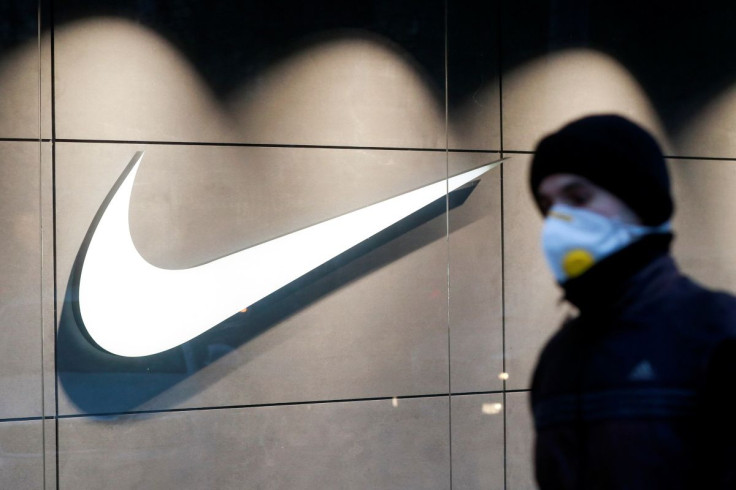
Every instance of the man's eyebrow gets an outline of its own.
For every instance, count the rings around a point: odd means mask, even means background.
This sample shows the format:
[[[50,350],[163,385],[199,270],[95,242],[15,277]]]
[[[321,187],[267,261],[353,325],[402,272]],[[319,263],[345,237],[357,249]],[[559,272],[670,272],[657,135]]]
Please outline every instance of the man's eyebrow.
[[[586,182],[578,180],[574,180],[563,185],[556,193],[556,195],[568,195],[582,190],[587,192],[588,188]],[[541,192],[536,197],[537,204],[545,211],[550,208],[553,200],[553,198]]]
[[[584,190],[586,189],[586,185],[582,182],[578,181],[574,181],[564,185],[561,190],[562,193],[566,193],[573,192],[580,190]]]

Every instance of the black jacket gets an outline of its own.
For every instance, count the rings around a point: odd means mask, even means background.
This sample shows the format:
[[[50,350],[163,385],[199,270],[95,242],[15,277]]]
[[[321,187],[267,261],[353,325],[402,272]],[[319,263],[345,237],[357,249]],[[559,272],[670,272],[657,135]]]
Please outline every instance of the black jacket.
[[[648,489],[736,489],[736,410],[731,393],[736,387],[736,299],[730,295],[709,291],[680,274],[668,252],[671,235],[652,235],[601,262],[584,275],[565,284],[566,298],[580,308],[580,315],[566,323],[549,342],[540,357],[533,379],[531,399],[537,433],[535,455],[537,481],[542,489]]]

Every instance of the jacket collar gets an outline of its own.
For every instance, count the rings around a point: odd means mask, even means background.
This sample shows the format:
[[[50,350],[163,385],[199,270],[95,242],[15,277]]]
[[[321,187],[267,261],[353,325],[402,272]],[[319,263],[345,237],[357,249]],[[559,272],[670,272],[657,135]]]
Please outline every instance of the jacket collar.
[[[669,253],[670,247],[673,237],[672,233],[648,235],[627,247],[601,261],[581,276],[567,281],[562,286],[565,292],[565,299],[577,307],[582,314],[604,314],[619,311],[632,302],[656,293],[664,283],[679,275],[677,268]]]

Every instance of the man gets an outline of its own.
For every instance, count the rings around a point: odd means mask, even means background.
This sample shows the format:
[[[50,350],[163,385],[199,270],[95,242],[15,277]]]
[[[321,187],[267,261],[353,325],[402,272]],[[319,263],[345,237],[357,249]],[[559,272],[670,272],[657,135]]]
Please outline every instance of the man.
[[[544,138],[537,147],[530,173],[531,191],[545,219],[542,234],[544,252],[554,276],[579,314],[564,324],[543,350],[534,375],[531,399],[537,433],[535,455],[537,481],[542,489],[736,489],[736,407],[730,402],[736,381],[736,298],[707,290],[680,274],[669,252],[671,240],[670,221],[673,211],[668,172],[659,146],[645,130],[620,116],[604,115],[581,119]]]

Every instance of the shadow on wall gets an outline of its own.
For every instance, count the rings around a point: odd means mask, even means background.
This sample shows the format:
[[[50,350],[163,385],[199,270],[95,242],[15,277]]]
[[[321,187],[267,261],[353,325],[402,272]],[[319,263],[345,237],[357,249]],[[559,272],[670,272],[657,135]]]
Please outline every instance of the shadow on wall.
[[[398,2],[387,0],[373,0],[353,2],[337,2],[333,1],[305,3],[298,1],[272,2],[264,1],[211,3],[189,0],[162,2],[151,0],[72,0],[55,5],[54,15],[56,26],[91,17],[109,16],[130,20],[152,29],[164,37],[191,61],[216,95],[224,101],[246,82],[260,73],[272,63],[305,49],[306,40],[312,39],[317,43],[324,40],[325,33],[345,30],[362,31],[399,46],[408,54],[407,59],[417,64],[436,87],[444,86],[444,0],[417,0]]]
[[[581,2],[573,0],[536,0],[532,2],[503,2],[504,37],[504,71],[512,70],[544,55],[568,49],[585,48],[606,54],[622,64],[636,79],[650,99],[669,133],[675,133],[692,123],[705,104],[733,84],[736,77],[736,66],[731,59],[736,46],[736,32],[731,27],[736,19],[733,2],[726,0],[706,0],[697,4],[677,2],[643,2],[632,0],[613,2]]]
[[[473,98],[478,87],[477,79],[494,71],[497,60],[488,47],[496,43],[495,36],[481,39],[485,46],[478,55],[470,53],[479,29],[503,24],[503,71],[512,70],[546,54],[565,49],[586,48],[607,54],[625,66],[644,88],[669,131],[677,131],[710,100],[732,84],[736,71],[730,55],[736,48],[736,32],[731,28],[736,16],[732,2],[725,0],[706,0],[696,4],[676,2],[666,5],[629,0],[589,4],[571,0],[535,0],[531,3],[507,2],[463,2],[449,0],[450,22],[477,27],[449,32],[451,100],[463,104]],[[55,5],[54,15],[57,26],[93,16],[110,16],[132,20],[161,34],[189,59],[217,96],[225,100],[270,65],[304,47],[304,40],[337,30],[360,30],[394,42],[414,60],[436,89],[444,86],[445,6],[443,0],[393,2],[389,0],[367,0],[347,3],[327,1],[305,4],[296,0],[283,2],[219,2],[215,5],[191,0],[178,0],[164,3],[151,0],[71,0]]]
[[[210,330],[181,346],[156,355],[134,358],[120,357],[101,350],[89,340],[76,310],[76,293],[74,281],[70,279],[61,315],[57,344],[57,361],[59,380],[66,393],[82,412],[90,414],[105,414],[131,411],[256,337],[285,319],[335,290],[416,250],[446,235],[444,216],[447,206],[451,209],[463,204],[477,184],[476,180],[438,200],[321,266]],[[72,278],[79,270],[84,251],[82,246],[74,264]],[[119,305],[123,309],[135,305]],[[193,396],[193,390],[183,396]]]
[[[266,64],[254,59],[243,60],[241,64],[253,68],[253,75],[230,87],[226,93],[213,87],[202,67],[189,61],[187,53],[156,31],[120,18],[95,17],[58,26],[55,31],[56,122],[57,136],[62,138],[108,140],[194,142],[243,142],[263,144],[283,144],[373,147],[442,148],[445,140],[444,108],[441,85],[434,84],[417,61],[402,47],[366,30],[332,30],[306,37],[289,47],[290,53],[286,57],[275,47]]]

